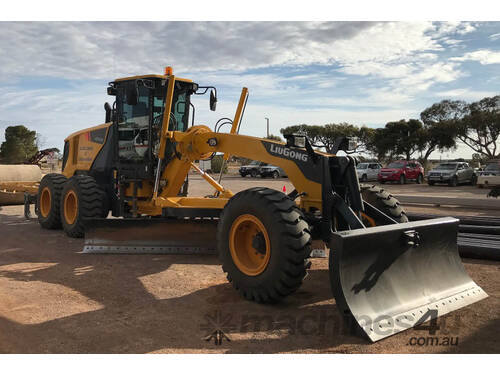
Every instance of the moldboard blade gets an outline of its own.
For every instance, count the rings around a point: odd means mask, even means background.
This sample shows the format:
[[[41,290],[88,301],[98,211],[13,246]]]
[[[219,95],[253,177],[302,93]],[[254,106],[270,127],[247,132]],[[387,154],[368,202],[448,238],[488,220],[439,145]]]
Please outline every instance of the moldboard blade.
[[[338,307],[352,328],[372,341],[376,341],[486,298],[487,294],[470,278],[462,265],[457,246],[458,219],[449,217],[333,233],[329,264],[332,290]]]
[[[85,238],[84,253],[100,253],[157,254],[216,254],[216,234],[217,220],[173,219],[140,219],[93,219],[85,222]]]

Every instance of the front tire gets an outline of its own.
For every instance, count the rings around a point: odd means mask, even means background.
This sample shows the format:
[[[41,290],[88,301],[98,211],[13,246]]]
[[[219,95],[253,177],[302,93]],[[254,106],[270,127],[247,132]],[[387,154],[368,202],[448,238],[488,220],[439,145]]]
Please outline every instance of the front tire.
[[[60,199],[63,187],[67,179],[64,175],[56,173],[52,173],[44,176],[40,183],[37,198],[37,205],[36,203],[39,224],[46,229],[61,229],[60,206]]]
[[[367,175],[365,174],[363,174],[361,178],[362,183],[363,182],[366,182],[367,180]]]
[[[271,303],[276,302],[296,291],[301,285],[310,264],[308,259],[311,249],[311,238],[309,226],[305,220],[303,214],[288,196],[278,191],[261,187],[242,191],[231,198],[222,212],[217,231],[218,255],[228,279],[236,290],[246,299],[262,303]]]
[[[60,214],[62,225],[65,232],[69,237],[79,238],[84,236],[84,220],[94,218],[104,218],[107,214],[106,206],[107,208],[106,196],[104,190],[98,185],[93,177],[84,175],[75,175],[66,182],[61,195]]]
[[[456,187],[458,184],[458,180],[457,176],[455,176],[450,180],[449,185],[449,186],[454,187]]]
[[[409,221],[404,210],[399,201],[395,198],[388,192],[384,189],[376,186],[362,185],[361,190],[363,200],[367,202],[393,219],[399,223],[404,223]]]

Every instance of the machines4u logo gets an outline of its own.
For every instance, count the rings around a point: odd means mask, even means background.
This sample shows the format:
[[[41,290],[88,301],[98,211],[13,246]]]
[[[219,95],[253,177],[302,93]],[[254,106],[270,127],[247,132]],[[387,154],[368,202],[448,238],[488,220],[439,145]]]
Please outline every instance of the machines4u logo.
[[[270,153],[278,156],[282,156],[286,158],[307,162],[308,160],[308,155],[305,153],[297,150],[293,150],[289,148],[273,143],[271,143],[266,145],[266,147]]]

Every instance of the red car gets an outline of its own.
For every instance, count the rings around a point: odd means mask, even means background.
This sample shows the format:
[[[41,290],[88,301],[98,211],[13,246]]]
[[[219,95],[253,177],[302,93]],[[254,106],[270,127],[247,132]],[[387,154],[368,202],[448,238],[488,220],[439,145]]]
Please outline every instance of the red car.
[[[392,162],[384,168],[381,169],[378,175],[378,181],[383,184],[387,181],[395,181],[401,184],[405,184],[409,180],[414,180],[419,184],[423,183],[424,176],[424,170],[421,164],[416,161],[412,161],[400,160]]]

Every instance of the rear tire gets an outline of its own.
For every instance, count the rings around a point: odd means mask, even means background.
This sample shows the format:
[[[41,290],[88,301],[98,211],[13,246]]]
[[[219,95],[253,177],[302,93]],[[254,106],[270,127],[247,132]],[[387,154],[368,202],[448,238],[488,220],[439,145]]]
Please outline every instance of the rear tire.
[[[404,210],[399,201],[395,198],[388,192],[382,188],[376,186],[362,185],[361,190],[363,200],[370,204],[395,220],[400,223],[404,223],[409,221]]]
[[[300,287],[310,265],[308,259],[311,249],[311,237],[308,223],[304,219],[303,214],[288,196],[278,191],[261,187],[241,191],[231,198],[222,212],[217,231],[218,255],[228,279],[233,286],[244,298],[261,303],[274,303],[294,292]],[[249,227],[255,229],[247,233]]]
[[[46,229],[61,229],[60,206],[60,199],[63,187],[67,179],[64,175],[56,173],[52,173],[44,176],[41,181],[39,187],[36,206],[37,208],[38,221],[41,226]]]
[[[281,176],[280,175],[278,171],[274,171],[272,174],[272,178],[275,179],[277,179]]]
[[[367,175],[365,174],[363,174],[361,178],[362,183],[363,182],[366,182],[367,180]]]
[[[258,175],[257,171],[253,170],[252,170],[250,174],[252,178],[256,178]]]
[[[79,238],[84,236],[84,219],[101,218],[107,216],[107,202],[105,192],[97,183],[93,177],[84,175],[75,175],[66,182],[61,195],[60,214],[62,225],[65,232],[69,237]]]

